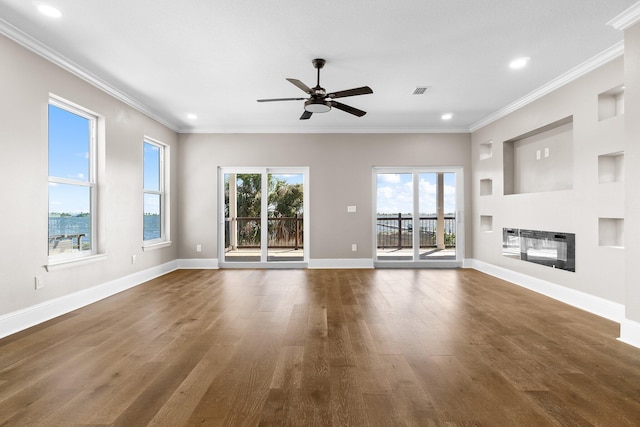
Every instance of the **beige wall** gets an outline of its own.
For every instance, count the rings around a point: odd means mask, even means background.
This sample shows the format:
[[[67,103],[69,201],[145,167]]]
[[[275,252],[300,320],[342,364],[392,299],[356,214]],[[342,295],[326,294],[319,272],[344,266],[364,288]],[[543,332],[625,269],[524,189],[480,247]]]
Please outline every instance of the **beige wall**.
[[[170,145],[173,164],[172,173],[176,177],[179,157],[176,133],[89,84],[0,35],[0,67],[2,71],[0,81],[0,143],[1,147],[0,164],[1,193],[0,198],[0,315],[31,306],[177,259],[177,244],[165,249],[147,252],[142,252],[142,139],[146,135]],[[95,263],[47,273],[44,267],[47,262],[47,214],[48,210],[47,157],[47,107],[50,92],[99,114],[103,119],[106,142],[101,162],[104,167],[104,178],[99,184],[100,211],[103,235],[102,240],[108,258]],[[44,288],[35,291],[34,276],[43,276]],[[177,231],[178,217],[175,206],[172,213],[172,228]],[[171,190],[176,199],[178,190],[175,180]],[[132,266],[130,257],[137,254],[137,263]]]
[[[472,217],[473,239],[473,258],[618,303],[625,303],[625,249],[599,246],[599,218],[625,218],[624,182],[599,184],[598,171],[598,156],[625,150],[624,141],[625,114],[603,121],[598,121],[598,95],[625,82],[623,58],[619,58],[493,123],[473,132],[472,139],[473,174],[471,187],[473,204]],[[573,116],[572,167],[572,189],[556,191],[503,195],[503,142],[569,116]],[[576,233],[576,272],[572,273],[508,258],[501,255],[502,227]],[[493,195],[480,196],[480,183],[482,179],[493,179]],[[480,160],[480,144],[492,141],[492,158]],[[481,231],[480,215],[493,216],[493,231]],[[558,155],[566,156],[552,147],[550,158],[534,162],[554,162]],[[566,182],[565,170],[558,170],[557,177]],[[627,243],[631,240],[627,229]],[[627,170],[632,168],[626,160]]]
[[[372,166],[463,166],[465,175],[465,186],[469,189],[470,163],[470,135],[464,134],[186,134],[179,137],[181,153],[179,169],[180,195],[180,240],[179,257],[188,259],[220,257],[217,251],[217,167],[248,166],[308,166],[310,181],[310,259],[373,258],[372,205]],[[347,205],[356,205],[357,213],[347,213]],[[465,206],[470,207],[470,190],[465,193]],[[352,243],[358,244],[358,252],[351,252]],[[195,252],[197,243],[202,245],[202,253]]]

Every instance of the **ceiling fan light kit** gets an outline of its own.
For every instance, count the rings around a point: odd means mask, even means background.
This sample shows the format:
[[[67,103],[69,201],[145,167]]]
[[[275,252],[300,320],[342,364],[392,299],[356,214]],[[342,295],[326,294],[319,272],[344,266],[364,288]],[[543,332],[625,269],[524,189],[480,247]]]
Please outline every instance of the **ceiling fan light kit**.
[[[304,108],[305,111],[313,113],[323,113],[327,112],[331,110],[331,106],[330,102],[319,99],[310,99],[305,101]]]
[[[264,99],[258,99],[257,102],[292,101],[305,100],[304,107],[304,112],[299,120],[306,120],[310,118],[313,113],[325,113],[330,111],[333,107],[359,117],[365,116],[366,112],[333,100],[338,98],[361,95],[373,93],[372,89],[367,86],[330,93],[320,86],[320,71],[326,63],[325,59],[317,58],[311,61],[313,65],[317,70],[317,83],[315,87],[310,88],[299,80],[291,78],[287,78],[288,81],[309,95],[309,98],[286,98]]]

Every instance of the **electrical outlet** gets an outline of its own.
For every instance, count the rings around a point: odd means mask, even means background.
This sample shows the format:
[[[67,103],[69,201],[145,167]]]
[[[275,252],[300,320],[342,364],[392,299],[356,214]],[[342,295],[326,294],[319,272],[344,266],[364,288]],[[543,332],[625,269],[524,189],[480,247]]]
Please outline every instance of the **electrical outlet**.
[[[358,212],[357,211],[357,207],[352,205],[348,206],[347,207],[347,212],[352,213]]]
[[[44,287],[44,278],[41,276],[35,276],[35,289],[38,290]]]
[[[536,160],[540,160],[541,158],[541,152],[542,151],[538,150],[536,152]]]
[[[196,252],[202,252],[202,245],[198,244],[196,246]]]
[[[135,254],[134,253],[131,257],[131,264],[135,264],[136,263],[137,255]]]
[[[352,244],[352,250],[353,252],[357,252],[357,244]]]

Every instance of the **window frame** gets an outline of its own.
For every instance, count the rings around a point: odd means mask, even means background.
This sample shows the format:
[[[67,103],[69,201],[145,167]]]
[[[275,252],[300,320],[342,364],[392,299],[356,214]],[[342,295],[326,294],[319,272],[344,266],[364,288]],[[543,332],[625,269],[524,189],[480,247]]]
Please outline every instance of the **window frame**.
[[[146,136],[143,138],[142,151],[142,233],[143,250],[147,250],[165,247],[171,245],[170,234],[170,208],[169,185],[169,172],[170,150],[169,145],[150,137]],[[144,199],[147,194],[156,195],[160,195],[160,238],[144,240]],[[144,185],[145,160],[144,151],[146,144],[159,148],[159,181],[158,190],[147,190]]]
[[[47,167],[48,187],[47,193],[49,198],[49,186],[52,184],[72,185],[84,188],[89,188],[90,196],[90,213],[90,235],[91,249],[86,251],[80,249],[76,252],[56,254],[50,254],[47,248],[48,263],[49,267],[56,264],[67,263],[91,257],[95,257],[98,253],[98,192],[98,169],[97,165],[98,139],[98,128],[99,116],[87,109],[64,99],[50,95],[47,107],[48,111],[50,105],[76,115],[88,120],[90,125],[89,142],[88,179],[84,181],[49,175],[48,165]],[[47,112],[47,158],[49,159],[49,130],[51,126],[50,117]],[[47,216],[49,216],[50,206],[48,202],[47,207]],[[47,240],[49,240],[49,230],[47,233]]]

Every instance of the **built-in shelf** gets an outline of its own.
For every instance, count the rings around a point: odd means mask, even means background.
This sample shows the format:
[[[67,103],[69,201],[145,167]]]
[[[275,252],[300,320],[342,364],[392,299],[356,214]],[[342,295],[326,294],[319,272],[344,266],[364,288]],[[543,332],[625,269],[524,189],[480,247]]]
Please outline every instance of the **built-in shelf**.
[[[599,234],[599,245],[606,247],[615,247],[624,248],[624,218],[598,218]]]
[[[481,179],[480,182],[480,196],[485,196],[494,194],[493,193],[493,183],[492,179],[488,178],[486,179]]]
[[[480,225],[481,231],[483,231],[488,232],[493,231],[493,216],[487,215],[481,215],[480,218]]]
[[[569,116],[503,142],[503,165],[504,191],[505,195],[566,190],[573,188],[573,116]]]
[[[493,142],[492,140],[479,144],[479,159],[482,160],[488,159],[492,157],[493,153]]]
[[[598,95],[598,119],[601,121],[624,114],[624,85],[620,85]]]
[[[600,184],[616,182],[624,182],[624,152],[618,152],[598,156],[598,179]]]

